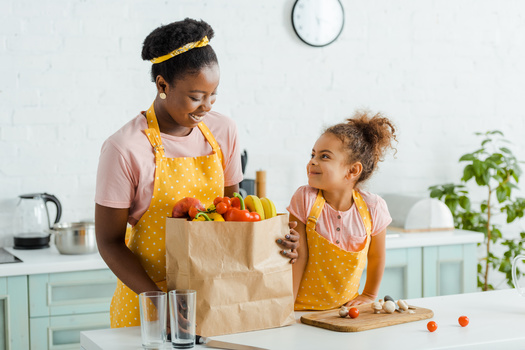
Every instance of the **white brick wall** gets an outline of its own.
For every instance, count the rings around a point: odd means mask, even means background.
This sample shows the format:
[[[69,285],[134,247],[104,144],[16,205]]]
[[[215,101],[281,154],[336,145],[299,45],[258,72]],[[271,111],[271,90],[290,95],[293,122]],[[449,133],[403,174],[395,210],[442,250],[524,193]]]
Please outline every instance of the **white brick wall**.
[[[461,169],[457,162],[458,157],[478,145],[473,132],[499,128],[510,138],[518,156],[525,160],[524,115],[522,104],[525,81],[525,2],[517,0],[492,1],[486,0],[434,1],[430,0],[366,1],[342,0],[346,11],[346,24],[340,39],[326,48],[309,48],[295,36],[289,19],[294,0],[247,1],[243,0],[174,1],[104,0],[0,0],[0,246],[9,244],[13,209],[18,194],[46,191],[59,197],[64,207],[63,221],[92,219],[96,168],[100,147],[105,138],[150,104],[155,93],[153,84],[149,81],[149,64],[140,60],[141,44],[146,35],[158,25],[187,17],[206,19],[217,32],[212,44],[218,54],[221,67],[221,84],[215,109],[234,118],[239,126],[241,145],[250,152],[246,177],[254,178],[256,169],[267,170],[267,193],[283,211],[295,189],[306,182],[304,171],[311,147],[323,127],[341,121],[357,108],[365,107],[388,114],[399,127],[399,142],[397,158],[388,157],[367,187],[374,192],[403,192],[425,196],[428,185],[458,180]]]

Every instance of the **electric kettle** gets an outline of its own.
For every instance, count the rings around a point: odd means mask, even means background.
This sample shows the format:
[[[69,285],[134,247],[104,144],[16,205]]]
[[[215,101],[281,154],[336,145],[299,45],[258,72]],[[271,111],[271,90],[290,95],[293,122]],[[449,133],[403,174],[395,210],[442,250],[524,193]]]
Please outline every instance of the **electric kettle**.
[[[50,237],[50,229],[52,225],[59,222],[62,212],[62,207],[60,201],[53,195],[45,193],[36,193],[32,194],[19,195],[19,201],[14,214],[14,249],[37,249],[49,247]],[[56,214],[53,221],[50,220],[47,204],[49,202],[53,203],[56,207]]]

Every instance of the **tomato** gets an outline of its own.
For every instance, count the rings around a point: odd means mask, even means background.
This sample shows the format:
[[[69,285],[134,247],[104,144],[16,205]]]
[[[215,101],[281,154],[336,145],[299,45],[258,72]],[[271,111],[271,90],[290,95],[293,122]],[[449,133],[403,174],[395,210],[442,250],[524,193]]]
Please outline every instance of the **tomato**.
[[[226,204],[229,208],[231,206],[232,202],[232,200],[228,197],[224,197],[221,202]]]
[[[201,211],[199,209],[194,206],[192,206],[192,208],[191,206],[188,213],[189,215],[192,219]]]
[[[427,329],[431,332],[433,332],[437,330],[437,323],[433,321],[431,321],[427,323]]]
[[[466,327],[469,323],[469,318],[466,316],[460,316],[458,319],[458,321],[461,326],[462,327]]]
[[[216,205],[216,211],[217,213],[222,215],[222,214],[226,213],[229,207],[223,202],[221,202]]]
[[[215,198],[213,202],[213,203],[215,206],[222,201],[223,198],[219,196]]]
[[[356,308],[350,308],[348,314],[351,318],[357,318],[359,315],[359,310]]]

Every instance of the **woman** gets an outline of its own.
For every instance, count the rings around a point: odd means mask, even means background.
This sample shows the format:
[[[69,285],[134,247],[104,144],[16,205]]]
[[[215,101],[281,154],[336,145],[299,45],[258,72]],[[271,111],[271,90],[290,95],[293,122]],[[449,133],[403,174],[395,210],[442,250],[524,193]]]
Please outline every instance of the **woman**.
[[[236,126],[232,120],[211,110],[216,98],[220,75],[217,58],[213,49],[208,43],[215,33],[205,21],[187,19],[156,28],[143,42],[142,58],[153,62],[151,74],[157,90],[156,98],[147,112],[142,112],[109,138],[102,147],[97,178],[95,219],[98,246],[101,255],[109,267],[119,279],[110,312],[112,327],[136,326],[140,324],[140,315],[138,305],[138,294],[145,291],[166,290],[166,277],[164,231],[165,219],[170,213],[174,203],[184,197],[194,197],[209,205],[216,196],[232,196],[238,189],[242,176]],[[286,238],[277,242],[285,249],[281,252],[293,263],[297,257],[298,234],[292,228]],[[132,229],[126,246],[126,231],[127,223],[131,224]]]

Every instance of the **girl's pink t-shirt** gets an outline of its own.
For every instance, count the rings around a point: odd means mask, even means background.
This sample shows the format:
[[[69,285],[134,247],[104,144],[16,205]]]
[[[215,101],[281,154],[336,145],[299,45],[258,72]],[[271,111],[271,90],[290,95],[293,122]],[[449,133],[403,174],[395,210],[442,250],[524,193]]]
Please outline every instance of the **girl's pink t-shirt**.
[[[355,204],[347,211],[338,211],[334,209],[326,202],[316,225],[316,231],[330,242],[347,251],[360,251],[364,246],[366,242],[366,230],[358,210]],[[372,236],[376,235],[384,230],[391,223],[392,219],[389,213],[386,202],[380,196],[364,191],[359,191],[367,205],[371,215],[372,221]],[[299,188],[293,196],[287,210],[298,219],[305,224],[316,199],[318,190],[310,186],[306,185]]]
[[[131,225],[135,225],[148,208],[152,197],[154,183],[155,157],[152,147],[144,132],[148,127],[145,116],[141,113],[105,141],[101,150],[97,175],[95,203],[112,208],[130,208],[128,221]],[[223,154],[225,187],[237,184],[243,179],[240,153],[237,136],[237,127],[233,120],[216,112],[210,111],[205,117],[203,121],[208,127],[221,148]],[[211,154],[212,149],[199,128],[195,127],[188,136],[180,137],[160,133],[165,150],[166,157],[193,157]]]

